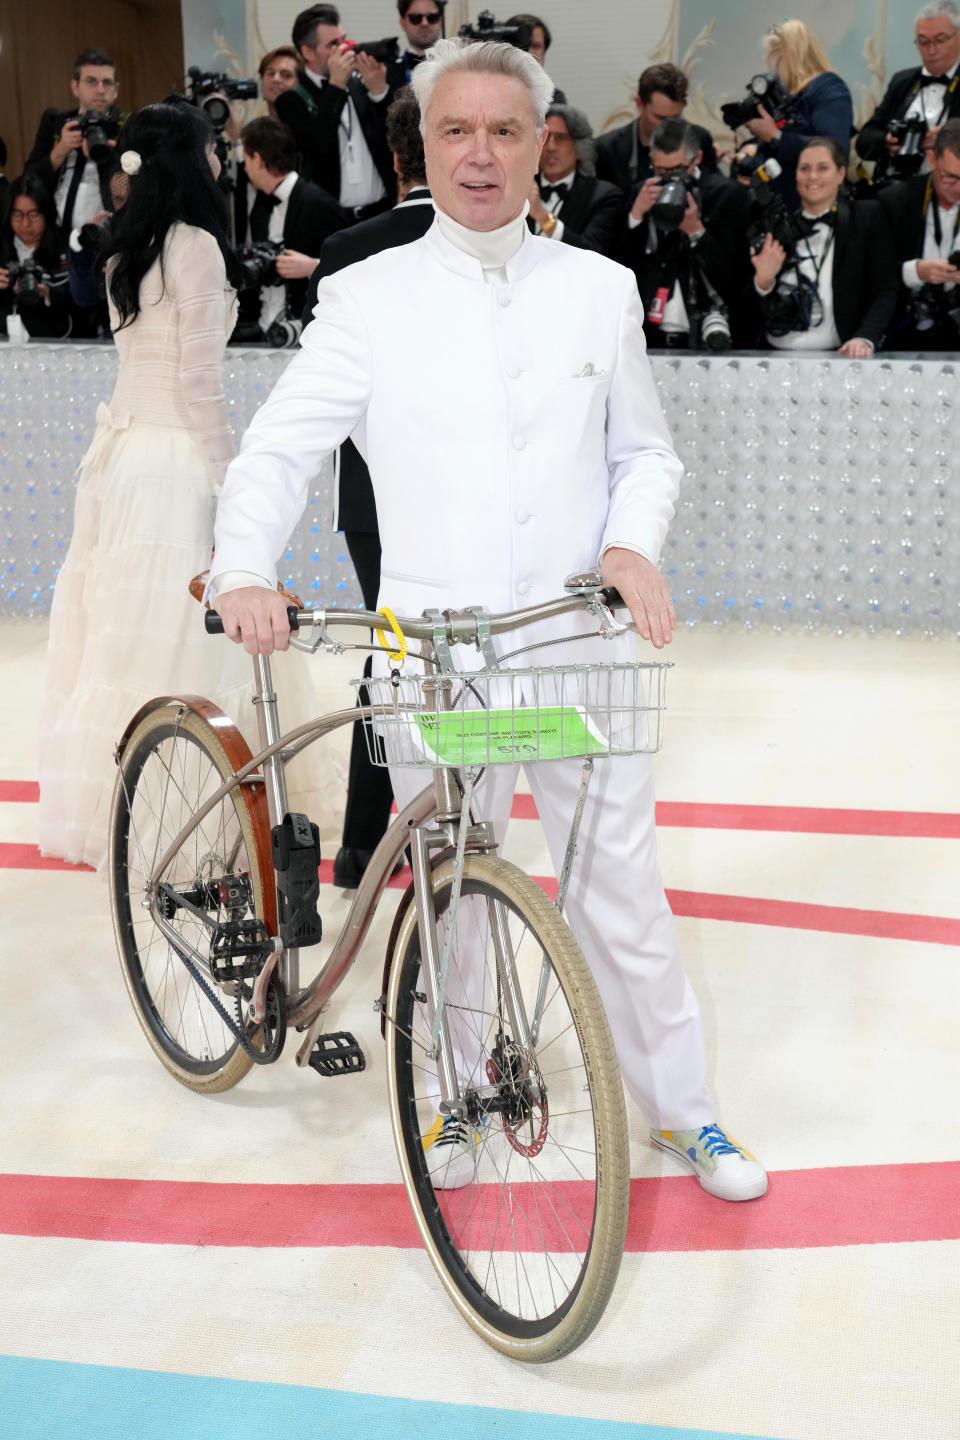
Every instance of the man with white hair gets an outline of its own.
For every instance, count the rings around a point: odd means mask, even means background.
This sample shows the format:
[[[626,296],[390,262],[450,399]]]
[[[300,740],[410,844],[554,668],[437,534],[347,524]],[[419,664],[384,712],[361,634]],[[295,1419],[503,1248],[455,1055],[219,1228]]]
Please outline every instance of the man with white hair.
[[[896,179],[930,171],[932,150],[941,126],[949,119],[960,118],[960,0],[934,0],[920,9],[915,19],[915,42],[922,64],[894,74],[878,107],[857,135],[856,150],[862,159],[875,161],[874,183],[888,177]]]
[[[421,240],[376,255],[321,281],[315,318],[303,332],[301,349],[250,426],[228,474],[218,513],[211,591],[228,634],[256,654],[287,647],[286,603],[275,592],[276,566],[321,459],[351,434],[371,470],[382,542],[380,602],[402,613],[478,604],[499,612],[551,599],[568,571],[602,566],[604,582],[619,589],[642,637],[659,649],[670,640],[676,616],[657,562],[682,475],[657,398],[643,340],[643,317],[632,274],[592,251],[540,239],[526,229],[527,197],[538,168],[553,83],[533,58],[508,44],[439,41],[414,73],[436,222]],[[608,759],[598,769],[583,813],[581,855],[568,891],[568,913],[605,1005],[625,1082],[648,1116],[654,1143],[676,1155],[710,1193],[730,1201],[755,1198],[767,1189],[764,1169],[720,1129],[706,1084],[702,1021],[683,968],[657,865],[652,782],[646,755]],[[527,773],[555,862],[559,867],[579,785],[580,763],[531,764]],[[510,808],[515,766],[489,768],[476,804],[503,833]],[[564,659],[629,659],[634,639],[609,642],[583,638],[565,645]],[[452,1124],[440,1140],[470,1150],[469,1127]],[[411,772],[397,771],[393,781],[401,806],[413,794]],[[538,628],[535,638],[568,634],[577,621]]]

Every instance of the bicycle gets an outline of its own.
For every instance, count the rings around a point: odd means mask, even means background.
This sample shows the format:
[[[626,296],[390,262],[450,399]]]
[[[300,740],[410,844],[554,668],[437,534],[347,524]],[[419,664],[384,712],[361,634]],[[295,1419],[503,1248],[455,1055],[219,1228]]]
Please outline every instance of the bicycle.
[[[629,1159],[623,1091],[613,1044],[593,977],[561,914],[584,802],[596,758],[659,747],[667,665],[637,662],[519,669],[500,668],[492,636],[572,611],[588,611],[606,636],[623,633],[596,573],[570,577],[564,597],[497,617],[478,609],[396,619],[388,612],[291,610],[292,644],[310,653],[348,648],[330,635],[330,625],[377,629],[392,666],[388,675],[355,682],[367,703],[327,714],[282,735],[268,659],[253,656],[261,750],[254,756],[233,724],[207,700],[188,696],[161,696],[141,707],[118,744],[108,860],[112,916],[125,983],[144,1033],[161,1062],[181,1084],[212,1094],[235,1085],[253,1066],[278,1060],[288,1029],[304,1034],[296,1062],[331,1078],[361,1070],[366,1057],[350,1032],[321,1033],[325,1008],[358,954],[388,880],[408,847],[413,875],[395,915],[376,1003],[385,1045],[390,1119],[404,1184],[428,1255],[457,1310],[488,1343],[514,1358],[541,1362],[570,1352],[595,1328],[613,1288],[623,1251],[629,1195]],[[374,762],[431,770],[433,782],[400,811],[372,857],[332,951],[315,978],[301,985],[299,950],[320,940],[318,831],[304,816],[288,815],[283,766],[304,748],[360,715]],[[486,764],[574,756],[583,761],[580,791],[554,905],[534,880],[498,855],[492,823],[473,813],[475,786]],[[450,646],[476,644],[484,668],[456,672]],[[416,674],[403,670],[410,640],[421,642]],[[206,612],[207,629],[223,631],[217,614]]]

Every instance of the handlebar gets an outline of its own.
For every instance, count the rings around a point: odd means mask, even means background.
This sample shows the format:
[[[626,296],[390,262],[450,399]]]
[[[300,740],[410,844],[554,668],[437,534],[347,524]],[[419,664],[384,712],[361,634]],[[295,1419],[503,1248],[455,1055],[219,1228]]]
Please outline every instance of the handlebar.
[[[495,635],[573,611],[595,609],[599,604],[609,611],[624,604],[616,589],[583,583],[582,577],[576,577],[580,582],[575,591],[555,600],[513,611],[487,615],[489,634]],[[415,617],[396,616],[397,623],[407,639],[431,640],[440,636],[449,644],[463,643],[477,644],[480,618],[473,609],[445,610],[438,620],[422,615]],[[390,621],[380,611],[311,609],[288,606],[287,611],[292,631],[335,625],[354,626],[367,629],[390,629]],[[218,613],[212,609],[205,612],[204,621],[207,634],[224,634],[223,623]]]

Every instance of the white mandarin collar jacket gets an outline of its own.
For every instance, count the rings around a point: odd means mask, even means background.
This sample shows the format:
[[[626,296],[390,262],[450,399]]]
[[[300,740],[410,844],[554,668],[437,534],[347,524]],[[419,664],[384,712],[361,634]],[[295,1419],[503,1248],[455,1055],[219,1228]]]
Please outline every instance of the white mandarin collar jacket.
[[[507,284],[485,283],[480,262],[450,244],[435,223],[423,238],[346,268],[320,283],[315,318],[302,334],[301,349],[256,415],[228,472],[216,523],[216,552],[210,578],[227,571],[251,571],[274,581],[277,561],[303,509],[320,461],[351,434],[372,472],[382,547],[381,600],[399,613],[478,604],[499,612],[559,595],[567,572],[596,566],[604,547],[620,542],[657,561],[682,476],[653,383],[642,328],[643,314],[632,273],[601,256],[524,233],[522,245],[506,266]]]

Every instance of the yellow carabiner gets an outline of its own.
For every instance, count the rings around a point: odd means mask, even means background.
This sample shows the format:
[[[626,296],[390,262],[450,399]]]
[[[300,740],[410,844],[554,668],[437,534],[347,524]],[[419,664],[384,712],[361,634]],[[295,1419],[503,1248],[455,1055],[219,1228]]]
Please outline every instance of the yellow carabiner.
[[[389,649],[390,639],[387,632],[380,628],[376,630],[377,639],[391,661],[398,664],[402,663],[406,656],[408,647],[407,642],[392,610],[386,606],[381,606],[380,610],[390,624],[394,636],[399,643],[399,648],[396,652]]]

